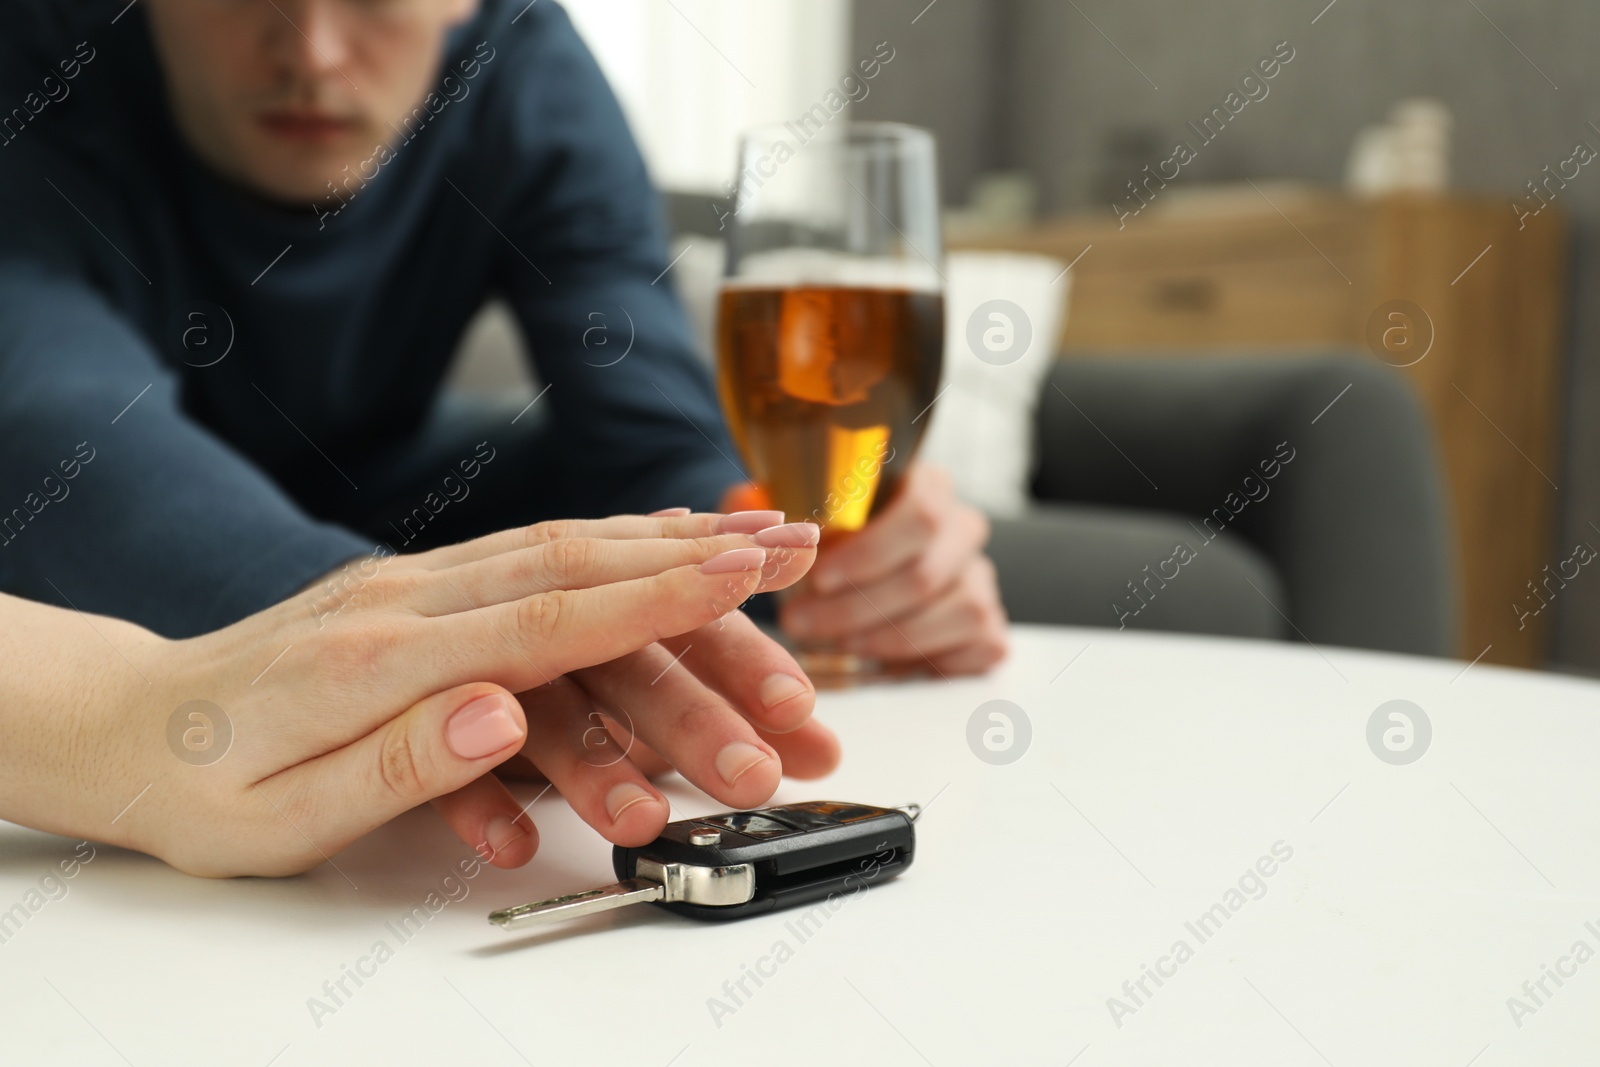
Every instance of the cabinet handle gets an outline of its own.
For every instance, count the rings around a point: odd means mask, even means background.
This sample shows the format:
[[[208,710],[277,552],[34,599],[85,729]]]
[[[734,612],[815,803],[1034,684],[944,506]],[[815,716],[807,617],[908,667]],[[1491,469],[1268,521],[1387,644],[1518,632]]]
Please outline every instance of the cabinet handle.
[[[1155,282],[1155,303],[1165,310],[1177,312],[1204,313],[1214,311],[1219,301],[1218,285],[1213,279],[1201,277],[1194,278],[1168,279]]]

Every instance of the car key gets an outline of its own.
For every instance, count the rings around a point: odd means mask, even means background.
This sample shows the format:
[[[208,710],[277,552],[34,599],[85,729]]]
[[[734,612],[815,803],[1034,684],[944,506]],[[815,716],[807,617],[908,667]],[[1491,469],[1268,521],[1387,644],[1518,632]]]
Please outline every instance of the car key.
[[[727,920],[810,902],[837,892],[855,892],[873,882],[900,874],[912,863],[918,805],[890,808],[829,801],[816,801],[749,811],[737,811],[669,823],[654,841],[642,847],[614,846],[613,867],[619,880],[610,886],[491,912],[489,922],[509,929],[561,920],[646,902],[701,920]]]

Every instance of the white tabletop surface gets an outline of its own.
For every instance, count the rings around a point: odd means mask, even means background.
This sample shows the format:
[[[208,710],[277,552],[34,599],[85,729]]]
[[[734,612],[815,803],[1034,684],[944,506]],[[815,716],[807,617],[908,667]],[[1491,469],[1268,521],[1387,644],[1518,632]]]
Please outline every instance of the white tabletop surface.
[[[705,926],[644,906],[525,936],[488,926],[489,909],[610,881],[609,848],[551,794],[532,808],[544,843],[529,868],[449,881],[470,853],[423,807],[298,879],[206,881],[106,846],[0,946],[0,1063],[84,1065],[517,1064],[1075,1064],[1474,1065],[1595,1063],[1599,1053],[1600,931],[1600,684],[1554,676],[1344,650],[1086,630],[1019,628],[1013,656],[999,672],[976,680],[922,682],[825,696],[818,713],[846,742],[843,769],[822,783],[785,783],[777,800],[836,799],[888,805],[922,801],[917,858],[906,875],[846,899],[798,937],[791,912]],[[0,911],[13,906],[74,851],[74,842],[0,823]],[[1407,766],[1380,761],[1366,740],[1374,709],[1395,698],[1415,702],[1433,724],[1427,753]],[[1033,732],[1024,755],[1005,766],[980,761],[966,740],[973,711],[996,698],[1023,708]],[[713,811],[711,801],[675,778],[666,785],[680,817]],[[396,922],[433,893],[441,906],[402,940]],[[323,988],[358,966],[369,974],[336,1005]],[[1242,877],[1275,848],[1291,856],[1232,896]],[[1202,940],[1189,926],[1216,904],[1226,913]],[[1146,964],[1170,975],[1137,987]]]

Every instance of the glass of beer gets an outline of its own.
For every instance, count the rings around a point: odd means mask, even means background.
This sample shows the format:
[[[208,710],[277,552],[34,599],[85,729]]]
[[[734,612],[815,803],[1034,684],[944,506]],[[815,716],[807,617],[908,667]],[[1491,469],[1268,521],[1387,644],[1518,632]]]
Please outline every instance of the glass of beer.
[[[939,389],[944,336],[943,272],[934,138],[928,131],[892,123],[819,123],[809,120],[753,130],[742,138],[736,198],[723,222],[729,249],[718,315],[718,386],[723,410],[755,483],[788,521],[815,521],[822,529],[822,552],[857,532],[892,499],[919,443]],[[803,645],[794,651],[818,686],[846,685],[877,673],[880,666],[835,645]]]

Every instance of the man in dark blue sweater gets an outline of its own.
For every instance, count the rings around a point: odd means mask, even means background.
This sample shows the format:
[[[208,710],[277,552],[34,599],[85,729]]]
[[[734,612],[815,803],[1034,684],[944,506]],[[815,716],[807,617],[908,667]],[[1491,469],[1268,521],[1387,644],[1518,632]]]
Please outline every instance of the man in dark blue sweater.
[[[559,7],[541,2],[521,16],[497,3],[450,29],[466,5],[436,0],[317,4],[162,2],[134,6],[113,23],[122,4],[28,2],[0,17],[0,379],[6,514],[85,441],[94,454],[66,497],[5,528],[0,573],[9,592],[128,618],[174,636],[204,632],[275,602],[384,540],[401,552],[416,529],[387,530],[385,504],[403,514],[424,502],[387,495],[396,462],[412,455],[463,327],[492,293],[514,306],[550,393],[529,415],[438,459],[442,467],[493,458],[468,491],[531,518],[580,517],[682,504],[710,511],[738,474],[717,451],[733,454],[666,280],[654,197],[619,110]],[[604,369],[583,362],[587,311],[622,304],[635,318],[640,341],[627,361]],[[540,456],[519,470],[498,450],[531,425],[547,427]],[[440,524],[480,505],[471,497],[440,510]]]
[[[380,544],[403,554],[534,521],[683,507],[714,512],[744,480],[669,282],[656,196],[612,93],[560,7],[551,0],[6,0],[0,29],[0,591],[131,620],[169,637],[210,632],[339,573]],[[1004,653],[1004,629],[981,517],[958,503],[938,473],[914,468],[903,493],[858,539],[818,560],[814,591],[784,618],[792,632],[825,630],[880,658],[929,662],[945,674],[985,669]],[[439,404],[440,384],[466,323],[496,294],[513,307],[547,393],[531,409],[452,420]],[[582,358],[594,310],[625,307],[637,328],[633,352],[614,366]]]

